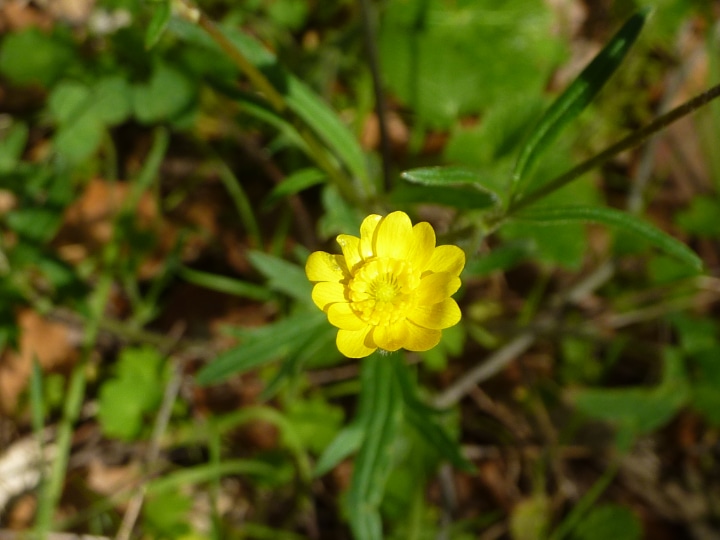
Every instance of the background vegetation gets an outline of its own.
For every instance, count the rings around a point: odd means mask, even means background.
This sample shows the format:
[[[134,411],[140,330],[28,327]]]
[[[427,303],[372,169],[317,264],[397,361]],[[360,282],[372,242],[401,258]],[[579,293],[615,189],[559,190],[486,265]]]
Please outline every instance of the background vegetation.
[[[5,1],[0,11],[0,537],[14,538],[31,529],[40,537],[192,538],[315,539],[378,538],[417,539],[711,539],[720,536],[720,335],[718,321],[720,242],[720,110],[711,102],[645,139],[632,134],[718,82],[718,5],[710,0],[604,1],[559,0],[201,1],[202,13],[183,1],[97,0]],[[356,234],[363,216],[398,209],[433,224],[441,242],[460,245],[468,258],[458,299],[464,316],[435,349],[382,362],[345,360],[335,348],[335,331],[312,303],[303,267],[311,250],[337,251],[335,234]],[[628,143],[584,169],[565,174],[628,135]]]

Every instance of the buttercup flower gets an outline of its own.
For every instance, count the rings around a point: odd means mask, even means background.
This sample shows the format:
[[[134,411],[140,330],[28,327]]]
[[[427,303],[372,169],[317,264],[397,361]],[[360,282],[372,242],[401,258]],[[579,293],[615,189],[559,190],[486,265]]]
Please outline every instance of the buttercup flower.
[[[314,303],[327,314],[330,323],[339,328],[336,341],[339,351],[347,357],[360,358],[367,356],[379,348],[388,351],[395,351],[401,348],[413,351],[426,351],[438,344],[442,330],[458,323],[461,317],[458,305],[450,296],[460,288],[459,275],[465,265],[465,255],[459,247],[450,245],[436,246],[435,232],[429,223],[422,222],[413,226],[407,214],[397,211],[384,217],[373,214],[364,219],[360,229],[360,238],[344,234],[336,238],[344,254],[336,255],[320,251],[311,254],[306,264],[306,273],[309,280],[315,283],[312,293]]]

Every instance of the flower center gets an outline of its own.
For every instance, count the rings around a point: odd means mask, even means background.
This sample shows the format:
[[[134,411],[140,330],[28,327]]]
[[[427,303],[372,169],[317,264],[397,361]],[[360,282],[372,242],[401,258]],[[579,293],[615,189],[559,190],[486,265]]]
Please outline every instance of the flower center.
[[[412,306],[413,292],[419,283],[419,276],[415,275],[410,264],[400,260],[381,258],[373,258],[360,265],[355,272],[349,283],[349,294],[352,308],[362,320],[371,325],[386,325],[394,323],[406,317],[407,311]]]

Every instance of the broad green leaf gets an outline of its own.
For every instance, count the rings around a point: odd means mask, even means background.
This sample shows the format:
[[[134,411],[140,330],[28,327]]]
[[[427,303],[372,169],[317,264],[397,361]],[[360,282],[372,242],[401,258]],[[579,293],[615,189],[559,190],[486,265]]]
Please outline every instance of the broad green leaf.
[[[148,82],[134,85],[132,93],[134,114],[140,123],[148,124],[175,119],[190,106],[194,96],[193,84],[184,73],[166,63],[158,61],[155,65],[151,76]]]
[[[419,125],[442,129],[452,126],[459,116],[483,112],[497,103],[509,99],[540,94],[558,60],[561,44],[551,30],[553,22],[552,12],[545,3],[537,0],[516,0],[501,2],[494,0],[474,0],[470,2],[458,2],[450,0],[393,0],[383,4],[383,15],[379,38],[380,59],[383,77],[390,90],[413,111]]]
[[[0,72],[14,83],[19,84],[40,84],[48,87],[59,78],[73,61],[75,53],[63,40],[56,36],[49,35],[33,27],[22,31],[10,33],[3,39],[0,51]]]
[[[551,513],[550,502],[545,494],[539,492],[528,498],[522,500],[515,505],[510,516],[509,525],[510,533],[512,540],[538,540],[546,538],[546,534],[550,524],[550,519]]]
[[[304,269],[297,265],[280,258],[258,251],[249,251],[248,257],[253,266],[263,274],[268,280],[268,286],[272,289],[281,292],[306,304],[312,305],[312,285],[306,277]]]
[[[342,424],[344,414],[341,407],[329,404],[326,400],[318,396],[303,400],[295,400],[288,404],[285,412],[289,422],[296,431],[303,447],[315,453],[319,453],[333,441]]]
[[[250,331],[244,331],[245,338],[241,344],[220,354],[216,359],[202,369],[197,376],[197,382],[201,385],[207,385],[223,381],[231,376],[265,364],[298,350],[306,341],[309,333],[317,330],[320,325],[327,325],[326,316],[322,313],[309,313],[303,312]]]
[[[127,81],[122,77],[118,75],[114,76],[110,76],[99,79],[95,84],[91,86],[91,101],[88,105],[88,113],[104,124],[112,126],[117,125],[125,121],[131,113],[132,105],[132,96],[131,89]]]
[[[29,131],[28,126],[24,123],[15,121],[7,130],[0,144],[0,174],[11,172],[16,167],[22,156],[28,139]]]
[[[690,396],[690,389],[684,367],[682,357],[677,350],[667,348],[663,355],[663,374],[661,383],[653,388],[596,388],[579,390],[574,393],[574,401],[578,410],[593,418],[613,423],[618,429],[619,442],[623,446],[631,442],[634,437],[651,432],[669,421],[687,401]]]
[[[271,299],[273,295],[267,288],[256,284],[228,277],[192,269],[185,267],[181,267],[178,272],[179,276],[183,279],[196,285],[220,292],[259,301],[266,301]]]
[[[59,226],[62,218],[61,212],[57,209],[37,207],[31,207],[13,209],[5,215],[5,219],[9,227],[23,237],[27,239],[39,242],[44,242],[48,241],[53,237]]]
[[[401,423],[402,415],[402,395],[395,374],[394,362],[400,361],[400,355],[385,356],[375,353],[363,360],[361,371],[361,400],[369,404],[358,420],[362,422],[364,437],[355,462],[350,488],[347,495],[347,510],[354,535],[357,540],[376,540],[382,537],[382,527],[379,508],[392,464],[392,446]]]
[[[162,36],[172,15],[171,0],[162,0],[159,2],[155,2],[153,6],[153,13],[145,35],[145,48],[150,49],[155,46]]]
[[[553,224],[576,221],[598,223],[617,227],[640,236],[659,249],[698,271],[703,270],[703,261],[683,243],[646,222],[631,214],[607,207],[583,206],[561,206],[557,207],[542,207],[524,211],[516,219]]]
[[[642,536],[642,526],[637,516],[628,508],[614,504],[606,504],[592,509],[588,515],[581,520],[572,535],[573,540],[641,540]]]
[[[676,222],[685,232],[703,237],[716,238],[720,237],[720,208],[720,202],[717,196],[696,196],[691,202],[689,208],[679,213],[676,217]]]
[[[549,147],[563,129],[583,111],[621,64],[627,53],[636,40],[651,10],[645,9],[633,15],[613,37],[602,50],[546,112],[532,131],[527,142],[521,150],[512,175],[513,182],[511,190],[513,198],[523,191],[527,172],[540,155]]]
[[[314,477],[319,477],[324,475],[353,453],[358,450],[364,437],[363,426],[355,422],[342,429],[325,449],[321,456],[317,461],[314,473]]]
[[[103,431],[106,435],[126,440],[131,440],[138,436],[145,422],[144,415],[152,411],[158,406],[162,396],[164,375],[162,369],[163,357],[152,347],[124,349],[117,362],[115,376],[104,383],[100,389],[98,404],[98,417]]]
[[[186,516],[191,510],[193,503],[192,497],[187,493],[177,490],[165,493],[160,497],[149,497],[143,503],[143,528],[148,531],[144,534],[149,534],[157,538],[182,538],[190,532],[190,527]]]
[[[297,171],[289,175],[277,186],[273,190],[267,198],[263,207],[269,207],[275,204],[279,200],[284,197],[298,193],[308,188],[321,183],[325,181],[327,177],[325,173],[316,168],[305,168]]]

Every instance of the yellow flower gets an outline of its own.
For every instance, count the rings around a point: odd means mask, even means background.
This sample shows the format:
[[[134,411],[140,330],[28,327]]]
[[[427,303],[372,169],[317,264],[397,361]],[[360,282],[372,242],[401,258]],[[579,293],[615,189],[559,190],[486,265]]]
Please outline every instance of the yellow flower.
[[[439,343],[441,330],[457,324],[461,317],[458,305],[450,296],[460,287],[459,275],[465,265],[465,255],[460,248],[450,245],[435,247],[435,232],[429,223],[422,222],[413,226],[407,214],[397,211],[383,217],[373,214],[364,219],[360,229],[360,238],[343,234],[336,237],[344,255],[335,255],[320,251],[311,254],[306,264],[306,273],[309,280],[315,283],[312,293],[314,303],[327,314],[330,323],[339,328],[336,341],[339,351],[347,357],[360,358],[367,356],[379,348],[388,351],[395,351],[401,348],[413,351],[426,351]]]

